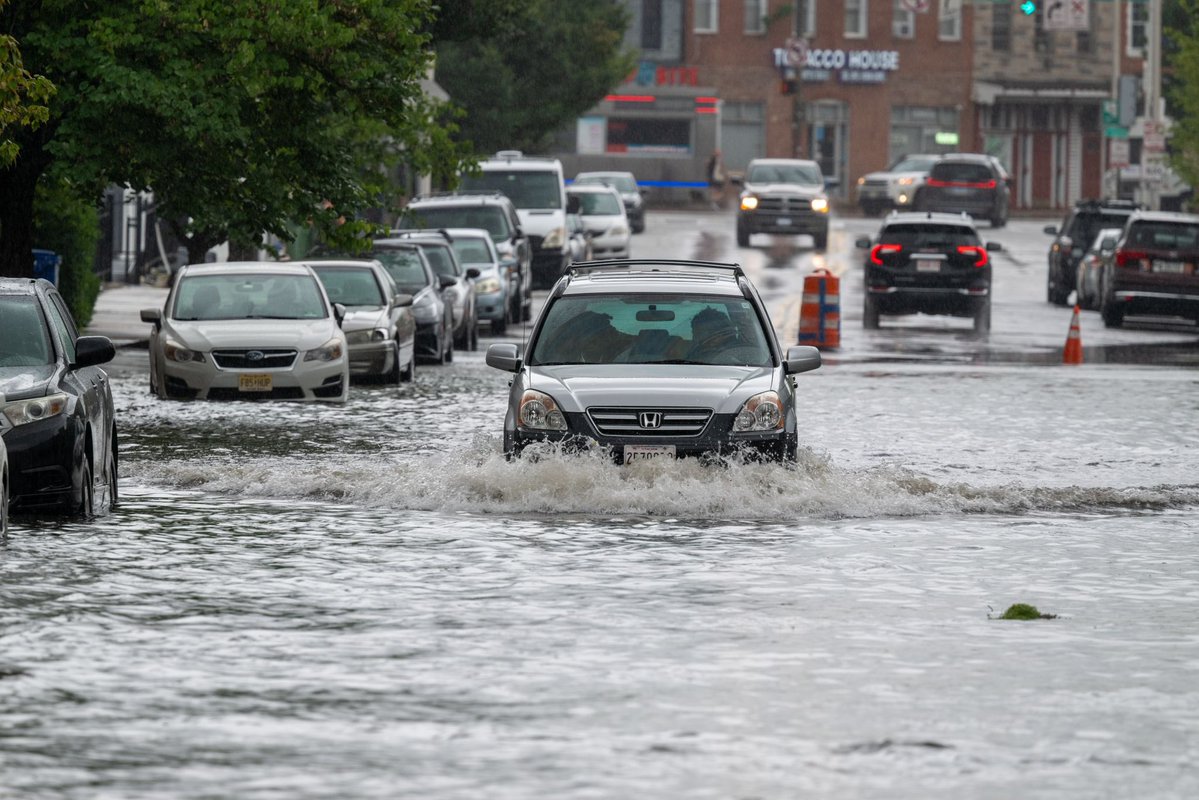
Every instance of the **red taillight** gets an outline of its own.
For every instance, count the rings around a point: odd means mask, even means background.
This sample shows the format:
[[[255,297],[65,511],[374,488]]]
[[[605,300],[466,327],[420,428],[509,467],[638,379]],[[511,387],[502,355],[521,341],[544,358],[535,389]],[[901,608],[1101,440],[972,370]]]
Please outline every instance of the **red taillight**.
[[[894,253],[898,253],[902,251],[902,246],[898,244],[876,244],[872,249],[870,253],[870,259],[873,264],[881,266],[884,264],[882,257],[887,254]]]
[[[988,253],[984,247],[973,245],[958,246],[957,251],[963,255],[972,256],[976,259],[972,265],[978,268],[985,267],[989,261]]]
[[[947,181],[930,178],[926,180],[926,186],[937,187],[956,187],[982,189],[996,189],[997,183],[994,179],[983,182],[953,181]]]
[[[926,181],[926,185],[933,187],[944,187],[950,185],[946,182],[938,179],[931,178],[927,178]]]
[[[1115,254],[1115,263],[1118,268],[1141,270],[1145,269],[1148,264],[1148,254],[1140,251],[1117,250]]]

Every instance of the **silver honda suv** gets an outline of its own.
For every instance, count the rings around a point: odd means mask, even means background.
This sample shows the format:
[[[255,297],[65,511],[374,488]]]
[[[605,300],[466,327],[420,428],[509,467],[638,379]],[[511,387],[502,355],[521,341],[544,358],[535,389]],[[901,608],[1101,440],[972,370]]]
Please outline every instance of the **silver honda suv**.
[[[492,343],[485,356],[488,365],[514,374],[504,426],[503,449],[512,457],[534,442],[562,442],[570,447],[606,447],[620,463],[662,458],[743,453],[751,458],[794,461],[798,438],[794,375],[820,367],[821,355],[815,347],[795,346],[782,351],[759,293],[738,265],[713,262],[621,259],[575,266],[555,284],[537,319],[523,357],[516,343]]]

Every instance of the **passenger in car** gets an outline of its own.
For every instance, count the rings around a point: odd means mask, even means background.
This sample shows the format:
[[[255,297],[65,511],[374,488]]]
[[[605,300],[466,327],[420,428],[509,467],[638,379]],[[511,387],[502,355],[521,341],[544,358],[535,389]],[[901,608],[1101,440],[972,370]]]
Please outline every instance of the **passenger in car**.
[[[569,322],[567,331],[558,350],[562,357],[555,360],[568,361],[576,360],[586,363],[612,363],[618,361],[631,345],[634,338],[621,332],[612,325],[611,316],[592,311],[584,311]]]

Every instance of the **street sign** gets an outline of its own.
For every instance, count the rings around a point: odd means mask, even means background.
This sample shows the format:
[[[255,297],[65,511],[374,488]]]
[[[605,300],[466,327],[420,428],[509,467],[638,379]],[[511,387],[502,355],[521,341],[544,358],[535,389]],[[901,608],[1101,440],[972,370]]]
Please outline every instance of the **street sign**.
[[[1044,5],[1044,17],[1043,26],[1045,31],[1085,31],[1089,29],[1090,21],[1089,0],[1049,0]]]
[[[1128,139],[1129,135],[1129,130],[1125,127],[1117,125],[1109,125],[1105,127],[1104,134],[1108,139]]]
[[[1130,150],[1129,141],[1126,139],[1109,139],[1109,153],[1108,166],[1111,168],[1124,168],[1130,166]]]
[[[789,37],[786,42],[786,49],[788,66],[797,67],[801,67],[805,65],[808,55],[808,44],[806,40],[798,37]]]
[[[900,0],[900,4],[903,9],[915,13],[927,13],[931,7],[931,0]]]

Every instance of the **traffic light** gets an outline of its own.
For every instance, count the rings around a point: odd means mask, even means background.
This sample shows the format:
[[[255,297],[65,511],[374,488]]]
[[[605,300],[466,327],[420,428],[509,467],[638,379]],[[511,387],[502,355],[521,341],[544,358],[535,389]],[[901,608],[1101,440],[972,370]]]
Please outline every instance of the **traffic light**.
[[[1020,10],[1027,16],[1030,16],[1036,13],[1037,9],[1037,3],[1032,0],[1023,0],[1019,6]]]

